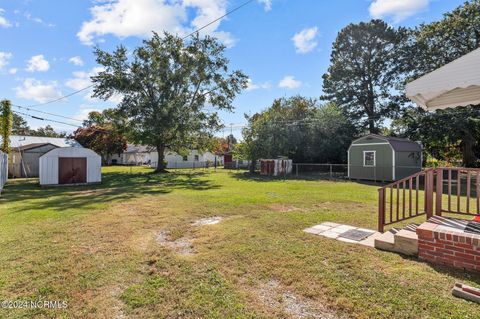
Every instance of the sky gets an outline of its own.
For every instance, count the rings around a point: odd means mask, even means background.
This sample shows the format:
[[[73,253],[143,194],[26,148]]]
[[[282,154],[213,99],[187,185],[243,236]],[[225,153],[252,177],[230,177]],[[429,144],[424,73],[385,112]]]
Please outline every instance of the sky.
[[[157,32],[168,31],[182,36],[212,21],[245,2],[246,0],[80,0],[73,1],[56,0],[0,0],[0,99],[10,99],[14,105],[29,106],[48,102],[90,85],[89,77],[100,70],[93,55],[94,45],[110,52],[121,44],[132,50],[141,44],[142,39],[148,38],[153,30]],[[319,97],[322,93],[322,76],[328,68],[332,44],[338,32],[348,24],[378,18],[383,19],[393,26],[405,26],[410,27],[440,19],[443,14],[462,4],[462,0],[256,0],[207,28],[202,32],[218,37],[227,47],[225,54],[230,59],[230,69],[239,69],[249,76],[249,87],[234,100],[235,112],[220,112],[221,120],[227,126],[220,136],[233,132],[236,137],[240,135],[241,125],[246,124],[244,114],[253,114],[270,106],[275,98],[292,96],[298,94],[310,97]],[[39,110],[76,119],[77,121],[40,114],[15,108],[13,110],[77,125],[92,111],[116,106],[120,98],[115,96],[106,102],[91,98],[91,91],[86,90],[58,102],[32,107]],[[49,124],[59,131],[73,132],[74,127],[58,123],[38,120],[25,117],[31,127],[35,128]]]

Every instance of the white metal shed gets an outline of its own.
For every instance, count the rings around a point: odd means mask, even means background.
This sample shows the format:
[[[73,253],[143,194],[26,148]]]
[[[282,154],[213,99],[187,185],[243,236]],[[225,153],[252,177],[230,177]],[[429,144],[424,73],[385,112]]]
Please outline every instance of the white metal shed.
[[[79,148],[65,147],[63,148],[57,148],[52,150],[40,157],[39,172],[40,185],[67,185],[78,184],[101,183],[101,156],[89,149],[85,148]]]
[[[415,80],[407,84],[406,89],[406,96],[423,108],[427,110],[443,109],[453,107],[475,105],[480,104],[480,48],[479,48]]]

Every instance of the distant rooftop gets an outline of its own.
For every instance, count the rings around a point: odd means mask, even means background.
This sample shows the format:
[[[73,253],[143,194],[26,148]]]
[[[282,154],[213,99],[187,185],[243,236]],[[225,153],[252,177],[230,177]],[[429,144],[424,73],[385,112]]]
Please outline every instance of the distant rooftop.
[[[153,151],[154,149],[154,148],[150,146],[138,145],[128,144],[125,153],[149,153]]]
[[[36,145],[45,144],[50,144],[54,145],[58,147],[82,147],[76,140],[65,138],[37,137],[39,136],[28,136],[12,135],[10,138],[11,148],[22,148],[28,145],[33,144],[38,144]],[[1,142],[1,137],[0,140]]]

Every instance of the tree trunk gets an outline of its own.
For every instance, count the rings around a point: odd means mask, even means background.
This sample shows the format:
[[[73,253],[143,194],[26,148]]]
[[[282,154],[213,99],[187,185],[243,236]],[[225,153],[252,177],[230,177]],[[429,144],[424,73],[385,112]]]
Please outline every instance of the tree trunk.
[[[165,154],[164,156],[165,150],[165,146],[161,145],[159,145],[156,147],[158,156],[157,165],[155,172],[158,173],[165,173],[166,171],[165,162],[164,164],[165,158]]]
[[[369,118],[368,122],[369,126],[369,132],[375,134],[377,134],[377,128],[376,130],[374,119],[370,118]]]
[[[256,164],[256,160],[252,160],[250,164],[250,173],[252,173],[252,175],[255,171]]]
[[[462,150],[462,157],[463,165],[466,167],[472,167],[476,165],[476,161],[477,159],[474,153],[473,149],[475,142],[471,137],[465,137],[462,142],[461,146]]]

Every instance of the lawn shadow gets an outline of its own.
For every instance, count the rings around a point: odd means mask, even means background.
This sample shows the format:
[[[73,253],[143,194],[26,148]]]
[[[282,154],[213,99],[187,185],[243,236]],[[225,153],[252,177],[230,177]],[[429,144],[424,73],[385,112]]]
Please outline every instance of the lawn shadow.
[[[108,172],[102,174],[102,183],[78,186],[61,186],[41,187],[36,179],[28,180],[22,179],[9,181],[0,198],[0,203],[22,201],[21,207],[16,210],[11,207],[10,212],[19,212],[31,210],[54,209],[60,211],[71,208],[85,208],[94,207],[95,203],[102,202],[106,203],[111,202],[125,201],[147,195],[167,194],[177,190],[189,190],[202,191],[221,187],[213,184],[209,180],[204,178],[205,172],[156,174],[149,172],[136,173],[120,172]]]

